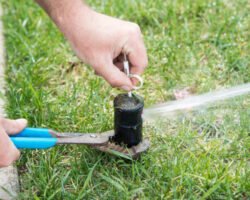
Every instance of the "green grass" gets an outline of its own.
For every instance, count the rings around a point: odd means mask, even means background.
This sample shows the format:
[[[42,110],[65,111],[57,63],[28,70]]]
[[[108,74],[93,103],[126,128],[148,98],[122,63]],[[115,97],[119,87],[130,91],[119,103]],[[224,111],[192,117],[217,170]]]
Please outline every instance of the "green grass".
[[[250,129],[249,125],[250,107],[249,96],[245,96],[204,112],[189,115],[185,118],[181,117],[167,121],[161,126],[150,127],[145,129],[143,133],[151,139],[151,149],[138,161],[128,162],[122,159],[82,146],[69,145],[56,147],[46,151],[22,151],[22,157],[18,163],[21,187],[20,199],[219,199],[250,199],[250,175],[249,154],[250,144],[249,137]],[[143,31],[149,57],[149,66],[144,74],[145,86],[139,92],[145,99],[146,106],[173,99],[173,90],[189,86],[197,94],[224,87],[250,82],[250,5],[248,0],[228,1],[189,0],[163,1],[155,0],[137,1],[108,0],[104,1],[89,1],[91,6],[98,11],[138,23]],[[7,68],[6,72],[8,105],[7,111],[10,118],[24,117],[29,120],[29,125],[35,127],[48,127],[59,131],[98,132],[112,129],[113,114],[112,101],[119,91],[111,88],[100,78],[95,76],[92,70],[77,59],[62,36],[41,9],[32,1],[11,1],[2,1],[4,12],[4,19],[7,54]],[[229,112],[221,112],[228,108]]]

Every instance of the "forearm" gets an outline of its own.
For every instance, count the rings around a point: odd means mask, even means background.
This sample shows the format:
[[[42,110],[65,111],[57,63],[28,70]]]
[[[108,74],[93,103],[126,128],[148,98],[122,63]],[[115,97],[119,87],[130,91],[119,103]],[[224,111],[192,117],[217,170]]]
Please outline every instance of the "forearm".
[[[71,1],[67,0],[36,0],[39,5],[43,8],[58,27],[63,33],[66,37],[70,37],[69,33],[71,32],[70,30],[72,26],[74,26],[75,18],[77,18],[82,19],[80,20],[86,19],[86,21],[82,21],[78,24],[83,24],[88,23],[90,16],[93,11],[85,4],[84,4],[82,0],[75,0]]]

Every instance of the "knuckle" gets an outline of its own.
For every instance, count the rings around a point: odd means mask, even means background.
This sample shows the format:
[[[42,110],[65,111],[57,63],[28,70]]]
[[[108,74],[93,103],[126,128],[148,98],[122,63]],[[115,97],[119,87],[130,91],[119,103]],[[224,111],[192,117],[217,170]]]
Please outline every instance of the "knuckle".
[[[138,24],[134,24],[134,28],[137,33],[141,33],[141,30],[139,25]]]
[[[131,28],[131,30],[130,30],[132,34],[139,35],[140,36],[141,35],[141,31],[139,25],[135,23],[132,23]]]

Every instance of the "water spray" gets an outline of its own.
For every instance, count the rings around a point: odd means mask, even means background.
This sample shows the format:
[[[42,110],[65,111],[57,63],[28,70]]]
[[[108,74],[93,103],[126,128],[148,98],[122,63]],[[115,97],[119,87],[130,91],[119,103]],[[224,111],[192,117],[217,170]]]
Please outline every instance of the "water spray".
[[[225,100],[233,98],[239,96],[245,95],[250,93],[250,83],[246,83],[241,85],[240,85],[229,88],[213,91],[203,94],[195,96],[191,96],[184,99],[173,101],[171,101],[152,106],[152,107],[145,109],[143,116],[144,120],[153,120],[158,119],[162,117],[172,116],[178,112],[183,112],[189,110],[194,110],[203,106],[207,106],[212,105],[216,102]]]

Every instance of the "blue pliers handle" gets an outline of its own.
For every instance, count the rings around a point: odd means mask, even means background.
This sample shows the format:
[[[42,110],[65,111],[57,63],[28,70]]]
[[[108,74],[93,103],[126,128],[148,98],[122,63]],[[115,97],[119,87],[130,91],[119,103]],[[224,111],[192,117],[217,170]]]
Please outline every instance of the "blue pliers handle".
[[[23,131],[16,135],[11,135],[10,138],[11,140],[17,148],[22,149],[24,148],[29,149],[45,149],[50,148],[56,145],[57,144],[79,144],[93,146],[102,146],[108,143],[111,136],[113,136],[114,132],[113,131],[109,132],[99,133],[58,133],[52,130],[45,128],[25,128]]]
[[[58,140],[58,138],[54,137],[51,133],[49,129],[43,128],[25,128],[23,131],[16,135],[9,136],[11,140],[18,149],[28,148],[29,149],[45,149],[50,148],[56,145]]]

